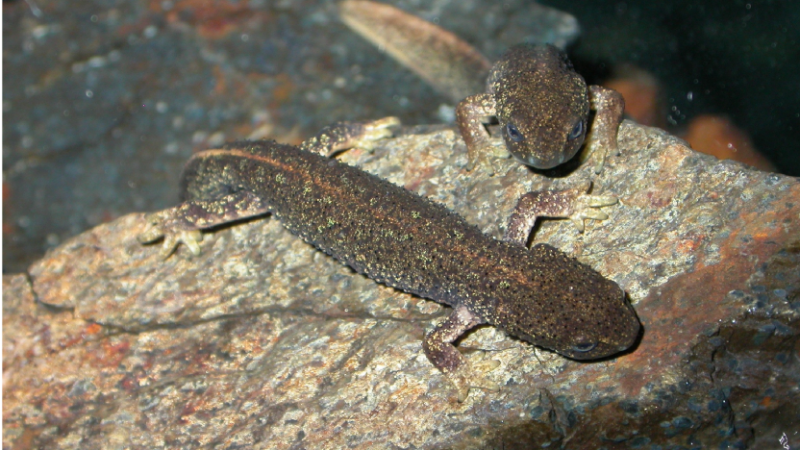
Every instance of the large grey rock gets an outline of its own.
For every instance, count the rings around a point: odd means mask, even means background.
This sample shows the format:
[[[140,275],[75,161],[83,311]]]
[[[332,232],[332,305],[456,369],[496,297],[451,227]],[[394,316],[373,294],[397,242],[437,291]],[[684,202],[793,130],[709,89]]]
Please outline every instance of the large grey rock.
[[[610,158],[599,177],[580,161],[544,176],[504,159],[494,177],[486,171],[464,172],[467,153],[452,129],[420,129],[386,141],[372,153],[353,150],[340,158],[445,204],[496,237],[520,193],[594,180],[594,193],[618,195],[621,204],[607,208],[610,220],[589,223],[581,235],[569,221],[546,221],[534,238],[557,246],[619,283],[628,293],[644,325],[643,340],[628,354],[600,362],[575,362],[508,337],[492,328],[477,329],[459,344],[471,362],[498,360],[501,365],[485,375],[503,387],[497,394],[474,390],[465,403],[458,403],[450,386],[421,352],[421,335],[448,312],[446,307],[384,287],[353,272],[285,231],[277,221],[265,218],[207,233],[200,257],[191,258],[185,248],[163,262],[155,246],[141,247],[134,237],[144,227],[143,214],[133,214],[74,237],[33,265],[27,275],[3,277],[4,448],[199,448],[534,448],[777,448],[782,432],[790,435],[799,422],[798,312],[800,308],[800,184],[794,178],[750,170],[742,165],[697,154],[663,132],[626,123],[620,128],[620,156]]]

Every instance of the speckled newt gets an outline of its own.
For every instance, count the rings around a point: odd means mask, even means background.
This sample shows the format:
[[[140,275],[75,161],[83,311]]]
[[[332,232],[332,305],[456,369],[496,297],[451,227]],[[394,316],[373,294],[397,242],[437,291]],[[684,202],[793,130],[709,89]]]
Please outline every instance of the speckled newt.
[[[583,145],[588,129],[589,109],[597,110],[591,130],[596,140],[594,152],[596,156],[595,172],[599,173],[608,154],[617,154],[616,136],[624,108],[624,99],[616,91],[595,85],[589,86],[575,70],[564,52],[551,45],[521,45],[510,48],[491,68],[487,59],[471,46],[450,32],[390,5],[364,0],[347,0],[340,3],[340,14],[344,23],[418,74],[438,90],[457,102],[456,121],[468,150],[468,171],[472,169],[480,159],[509,153],[523,164],[539,169],[550,169],[573,158]],[[492,146],[488,132],[483,124],[486,118],[497,117],[505,144],[505,150]]]
[[[380,283],[453,307],[453,312],[424,337],[423,350],[431,362],[457,387],[459,400],[465,400],[470,387],[498,388],[472,371],[453,342],[466,331],[482,323],[495,326],[516,337],[575,359],[597,359],[627,350],[639,335],[640,323],[620,286],[551,246],[540,244],[527,249],[522,238],[512,242],[500,241],[486,235],[447,208],[361,170],[327,157],[340,149],[367,144],[385,135],[388,127],[396,123],[392,118],[365,124],[340,123],[326,129],[299,147],[267,141],[232,143],[223,148],[199,152],[188,161],[181,178],[181,205],[149,215],[147,226],[138,239],[144,244],[164,237],[162,253],[167,257],[181,242],[194,253],[200,253],[201,230],[246,217],[271,213],[291,232],[360,273]],[[506,236],[527,236],[526,230],[511,232]]]

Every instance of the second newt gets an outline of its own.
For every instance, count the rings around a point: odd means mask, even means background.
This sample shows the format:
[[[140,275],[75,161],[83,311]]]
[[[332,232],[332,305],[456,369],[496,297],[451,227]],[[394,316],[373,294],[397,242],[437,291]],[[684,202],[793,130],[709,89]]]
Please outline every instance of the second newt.
[[[573,68],[566,54],[552,45],[520,45],[511,47],[492,67],[480,52],[449,31],[390,5],[367,0],[345,0],[339,4],[340,16],[347,25],[422,77],[438,90],[457,102],[456,121],[468,151],[468,171],[489,155],[505,154],[491,144],[490,136],[483,124],[487,118],[497,117],[507,152],[523,164],[539,169],[550,169],[573,158],[582,146],[589,128],[588,120],[590,109],[598,111],[591,126],[596,142],[596,157],[595,172],[600,172],[607,155],[617,153],[617,130],[622,118],[624,103],[622,96],[614,90],[595,85],[589,86]]]

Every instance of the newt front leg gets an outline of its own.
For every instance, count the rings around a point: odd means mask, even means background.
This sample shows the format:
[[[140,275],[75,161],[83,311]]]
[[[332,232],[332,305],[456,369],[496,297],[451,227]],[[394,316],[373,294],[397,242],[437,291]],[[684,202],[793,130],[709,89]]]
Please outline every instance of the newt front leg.
[[[621,94],[614,90],[596,85],[589,85],[590,108],[596,112],[591,131],[593,138],[592,146],[596,154],[595,173],[600,173],[608,155],[618,155],[617,135],[619,126],[623,118],[625,103]]]
[[[591,182],[575,188],[555,191],[536,191],[527,193],[520,197],[516,206],[508,220],[504,237],[505,241],[517,243],[524,246],[529,238],[532,229],[539,218],[569,218],[582,233],[584,229],[584,223],[585,219],[600,220],[608,219],[608,215],[596,208],[614,205],[619,201],[615,196],[600,196],[587,194],[591,186]]]
[[[467,171],[472,171],[480,160],[489,165],[493,173],[495,169],[489,157],[504,157],[509,154],[505,147],[493,144],[490,135],[483,124],[496,115],[496,104],[493,95],[484,93],[468,97],[458,104],[456,110],[456,122],[467,147],[468,155]]]

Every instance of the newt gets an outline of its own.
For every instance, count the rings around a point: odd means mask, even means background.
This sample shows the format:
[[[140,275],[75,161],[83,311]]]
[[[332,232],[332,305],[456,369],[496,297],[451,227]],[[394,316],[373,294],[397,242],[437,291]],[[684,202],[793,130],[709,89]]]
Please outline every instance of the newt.
[[[477,50],[447,30],[386,4],[364,0],[347,0],[340,3],[340,15],[344,23],[418,74],[438,90],[457,102],[456,121],[468,151],[467,171],[472,170],[480,160],[490,155],[499,156],[509,153],[522,164],[539,169],[550,169],[572,159],[583,146],[589,127],[588,121],[590,110],[596,111],[591,130],[596,139],[596,155],[595,172],[600,173],[608,154],[618,154],[616,139],[624,108],[624,100],[617,91],[595,85],[589,86],[575,70],[564,52],[552,45],[520,45],[512,47],[489,69],[487,59]],[[493,146],[484,124],[491,117],[497,118],[505,145],[505,151]],[[486,85],[483,93],[476,89],[480,84]]]
[[[162,255],[167,257],[181,242],[193,253],[199,253],[203,230],[240,219],[270,213],[295,235],[376,282],[453,307],[452,313],[424,336],[423,349],[431,363],[454,385],[462,402],[471,388],[498,389],[473,371],[453,343],[464,333],[483,323],[502,329],[509,335],[580,361],[607,357],[628,349],[638,337],[641,324],[621,288],[589,267],[546,244],[525,247],[524,230],[507,233],[511,240],[505,242],[486,235],[449,209],[380,178],[328,157],[341,149],[368,144],[386,135],[395,120],[391,118],[364,124],[340,123],[327,128],[298,147],[269,141],[237,142],[195,154],[186,164],[180,181],[182,204],[147,216],[147,225],[138,238],[144,244],[163,238]]]

